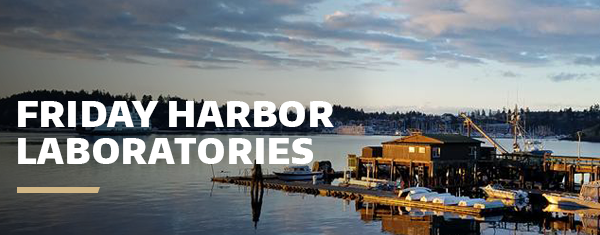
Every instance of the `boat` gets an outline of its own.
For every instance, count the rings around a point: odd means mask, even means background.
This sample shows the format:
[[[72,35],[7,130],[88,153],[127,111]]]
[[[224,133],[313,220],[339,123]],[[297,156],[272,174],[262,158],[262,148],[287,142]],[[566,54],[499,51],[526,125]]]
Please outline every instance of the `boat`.
[[[523,200],[528,198],[528,193],[525,192],[520,190],[513,190],[505,189],[500,185],[493,185],[491,184],[480,188],[485,192],[488,197],[494,198],[498,198],[516,200]]]
[[[309,167],[309,166],[304,165],[300,165],[298,166],[289,166],[284,168],[283,172],[272,172],[280,179],[286,181],[305,181],[312,180],[314,175],[315,177],[316,175],[316,179],[319,180],[323,178],[323,172],[311,171]]]
[[[572,194],[568,194],[564,193],[563,194],[553,193],[544,193],[543,195],[547,200],[550,204],[554,204],[562,207],[583,208],[589,208],[600,209],[600,181],[593,181],[583,185],[578,196]]]

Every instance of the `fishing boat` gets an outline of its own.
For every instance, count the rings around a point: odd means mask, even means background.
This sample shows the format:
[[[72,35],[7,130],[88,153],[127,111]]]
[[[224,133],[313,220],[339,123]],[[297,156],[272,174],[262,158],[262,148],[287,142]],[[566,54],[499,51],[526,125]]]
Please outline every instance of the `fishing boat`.
[[[542,195],[547,199],[550,204],[555,204],[559,206],[567,207],[582,208],[589,208],[600,209],[600,181],[592,181],[594,182],[587,183],[583,185],[578,196],[569,194],[546,193]]]
[[[485,192],[488,197],[494,198],[498,198],[516,200],[522,200],[526,199],[529,195],[525,192],[520,190],[513,190],[505,189],[500,185],[491,185],[492,184],[480,188]]]
[[[300,165],[298,166],[289,166],[284,168],[283,172],[272,172],[280,179],[286,181],[301,181],[312,180],[315,175],[317,179],[318,180],[323,178],[323,172],[311,171],[309,167],[309,166],[304,165]]]

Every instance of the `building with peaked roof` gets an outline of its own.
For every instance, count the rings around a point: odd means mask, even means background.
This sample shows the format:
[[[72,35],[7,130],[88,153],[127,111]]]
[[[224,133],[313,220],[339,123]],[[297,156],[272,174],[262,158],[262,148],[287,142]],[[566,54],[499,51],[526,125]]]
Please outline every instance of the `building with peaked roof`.
[[[357,180],[364,176],[371,178],[379,178],[402,181],[404,186],[422,185],[428,187],[442,185],[468,185],[474,182],[473,175],[475,163],[481,160],[489,160],[495,151],[494,147],[481,147],[483,142],[469,137],[456,134],[423,134],[419,132],[415,132],[408,136],[385,142],[380,146],[368,146],[363,148],[362,156],[358,157],[353,155],[349,156],[349,166],[353,166]]]
[[[471,160],[478,159],[481,153],[481,145],[483,142],[472,138],[456,134],[415,134],[383,143],[382,158],[391,159],[397,161],[435,161],[458,160]]]

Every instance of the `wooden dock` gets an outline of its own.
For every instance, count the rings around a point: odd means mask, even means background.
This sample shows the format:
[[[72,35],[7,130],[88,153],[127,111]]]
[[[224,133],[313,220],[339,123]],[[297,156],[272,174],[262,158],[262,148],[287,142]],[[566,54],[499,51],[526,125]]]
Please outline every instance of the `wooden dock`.
[[[263,184],[265,188],[279,190],[283,191],[309,194],[323,196],[342,198],[352,200],[359,200],[386,205],[408,207],[417,208],[435,211],[451,212],[459,214],[470,215],[479,215],[492,213],[504,210],[505,208],[482,209],[471,207],[451,206],[418,201],[408,201],[397,197],[397,194],[389,191],[373,190],[365,188],[347,186],[339,186],[328,184],[318,184],[314,185],[310,182],[284,181],[278,179],[274,176],[270,175],[265,175]],[[215,182],[233,184],[247,186],[251,185],[251,177],[216,177],[211,180]]]

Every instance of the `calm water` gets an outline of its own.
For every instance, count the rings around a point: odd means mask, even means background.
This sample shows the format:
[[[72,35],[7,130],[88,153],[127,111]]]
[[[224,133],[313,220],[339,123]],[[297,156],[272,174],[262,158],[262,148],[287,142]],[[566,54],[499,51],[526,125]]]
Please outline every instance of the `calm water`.
[[[17,165],[17,137],[28,137],[27,156],[37,158],[43,137],[57,137],[57,135],[8,133],[0,133],[0,234],[245,234],[376,234],[381,233],[416,234],[525,234],[552,233],[569,234],[585,229],[579,217],[539,212],[535,210],[521,213],[507,213],[501,216],[482,218],[462,217],[451,214],[441,214],[413,209],[370,205],[326,197],[319,197],[269,190],[265,192],[260,219],[256,227],[252,219],[249,191],[244,187],[210,183],[211,167],[200,162],[192,147],[189,165],[181,165],[179,159],[180,149],[171,141],[171,147],[176,159],[176,165],[167,165],[163,160],[154,165],[123,165],[121,161],[108,165],[101,165],[92,161],[83,165],[55,165],[52,161],[42,165]],[[371,136],[312,136],[315,160],[331,160],[335,169],[342,170],[348,153],[359,153],[362,146],[379,144],[395,137]],[[16,186],[101,186],[100,194],[16,194]],[[565,141],[545,141],[545,146],[554,150],[556,154],[573,155],[577,154],[577,143]],[[213,167],[218,175],[236,175],[251,166],[231,165],[224,162]],[[600,156],[600,143],[582,143],[581,148],[584,156]],[[238,136],[216,135],[212,136],[186,136],[200,139],[209,137],[218,138],[226,144],[228,138],[243,137],[252,140],[258,137],[266,139],[270,136]],[[163,137],[172,139],[179,136],[153,136],[147,136],[147,154],[154,138]],[[282,166],[263,166],[270,172]],[[510,140],[500,140],[504,146],[510,146]],[[565,227],[565,230],[554,231],[551,227]],[[65,144],[61,142],[61,150],[65,156]],[[61,140],[73,135],[59,135]]]

